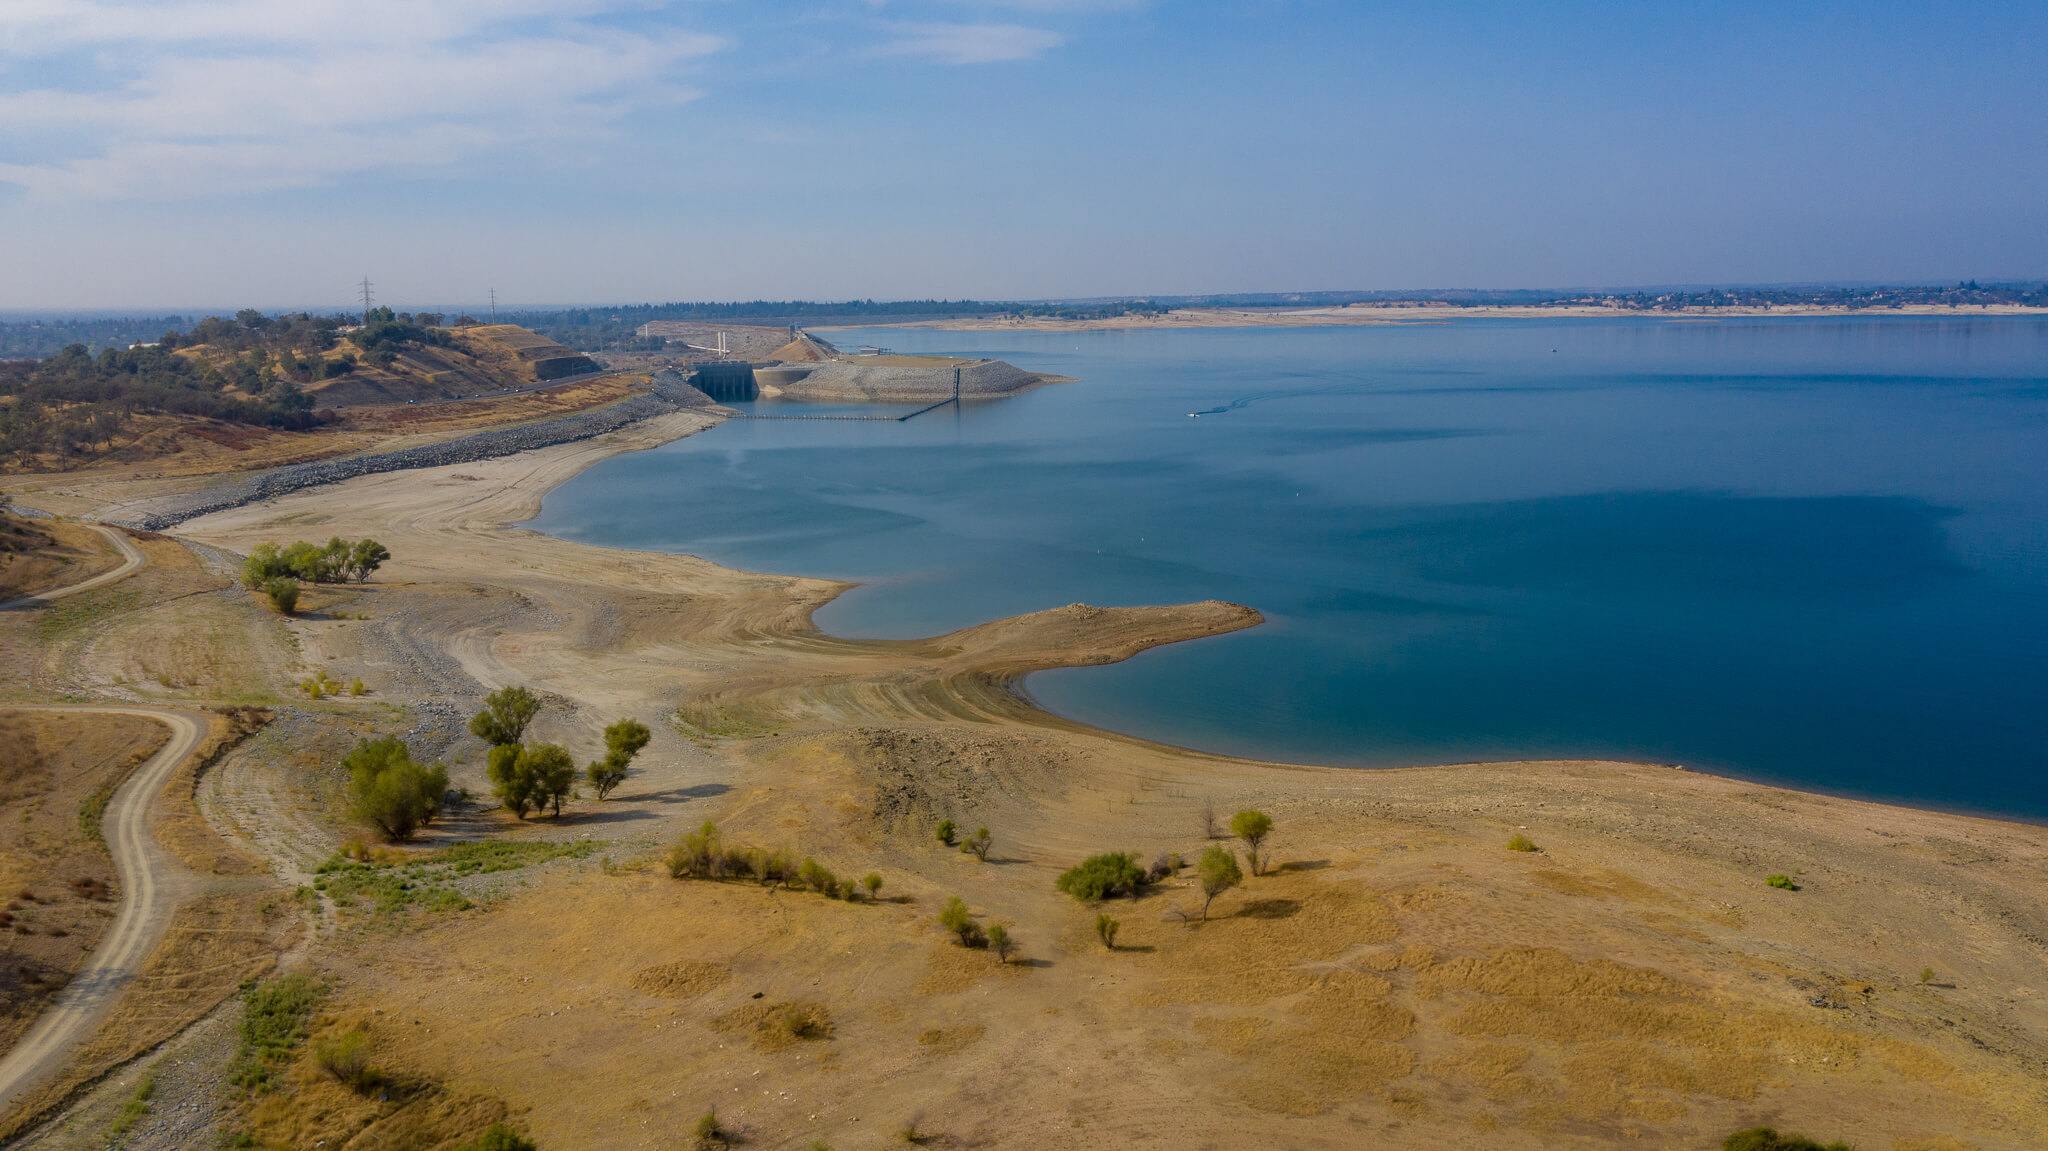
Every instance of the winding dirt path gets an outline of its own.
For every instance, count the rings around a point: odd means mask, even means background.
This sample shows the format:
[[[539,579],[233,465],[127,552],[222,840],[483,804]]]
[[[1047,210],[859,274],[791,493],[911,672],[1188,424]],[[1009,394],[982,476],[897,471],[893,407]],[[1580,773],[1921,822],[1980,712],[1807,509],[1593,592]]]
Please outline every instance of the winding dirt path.
[[[74,584],[48,591],[0,602],[0,612],[58,600],[114,582],[141,568],[146,561],[142,552],[119,530],[99,524],[86,524],[107,539],[123,555],[123,562],[112,570]]]
[[[154,719],[171,727],[172,739],[117,789],[106,810],[102,826],[120,878],[121,900],[114,922],[88,961],[39,1021],[0,1062],[0,1114],[23,1092],[58,1071],[76,1043],[91,1033],[162,936],[179,901],[175,886],[160,880],[167,858],[149,829],[149,814],[153,801],[177,767],[197,749],[207,729],[202,719],[182,711],[140,706],[22,706],[18,710],[133,715]]]
[[[169,726],[173,737],[116,790],[101,821],[120,880],[121,899],[116,918],[90,959],[21,1041],[0,1060],[0,1114],[21,1094],[60,1069],[73,1047],[94,1029],[161,937],[177,905],[177,893],[158,879],[166,860],[148,825],[153,800],[176,768],[197,749],[207,729],[204,720],[182,711],[154,707],[25,705],[13,710],[143,716]],[[1,609],[51,602],[114,582],[143,567],[146,557],[120,530],[92,524],[123,555],[123,563],[115,569],[71,585],[0,604]]]

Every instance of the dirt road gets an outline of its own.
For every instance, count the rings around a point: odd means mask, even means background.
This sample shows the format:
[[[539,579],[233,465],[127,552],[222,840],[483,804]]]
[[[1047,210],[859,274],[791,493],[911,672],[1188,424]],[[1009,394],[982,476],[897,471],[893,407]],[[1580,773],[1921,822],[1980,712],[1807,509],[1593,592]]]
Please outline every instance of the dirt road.
[[[21,1093],[60,1069],[73,1046],[90,1033],[163,934],[177,903],[176,892],[157,880],[165,864],[164,853],[150,832],[148,814],[153,800],[174,770],[197,748],[207,728],[202,719],[184,712],[158,708],[113,706],[109,707],[30,707],[22,710],[65,711],[147,716],[171,727],[172,739],[115,791],[102,823],[120,877],[121,899],[116,918],[97,951],[39,1021],[0,1062],[0,1114]]]
[[[16,609],[40,603],[51,602],[111,583],[124,577],[143,566],[145,559],[140,550],[119,530],[97,524],[86,525],[100,533],[122,554],[123,562],[114,569],[86,580],[49,591],[0,602],[0,611]]]

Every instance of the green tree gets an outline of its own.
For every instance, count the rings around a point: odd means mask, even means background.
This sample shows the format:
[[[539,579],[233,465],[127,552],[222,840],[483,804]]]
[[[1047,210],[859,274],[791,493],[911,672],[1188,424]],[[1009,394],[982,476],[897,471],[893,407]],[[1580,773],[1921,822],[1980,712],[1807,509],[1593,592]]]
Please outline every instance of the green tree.
[[[986,938],[981,928],[974,919],[966,903],[958,895],[948,899],[938,916],[938,923],[957,936],[960,945],[967,947],[977,947],[985,944]]]
[[[1114,950],[1116,936],[1120,927],[1120,922],[1106,913],[1099,913],[1095,922],[1095,929],[1098,937],[1107,949]]]
[[[1273,821],[1268,815],[1255,809],[1246,809],[1238,812],[1231,818],[1230,827],[1231,833],[1247,845],[1248,862],[1253,876],[1263,874],[1263,865],[1259,854],[1260,846],[1273,830]]]
[[[300,593],[299,583],[287,577],[279,577],[268,580],[263,586],[263,590],[275,610],[282,614],[290,615],[294,614]]]
[[[516,743],[496,745],[489,750],[487,761],[487,774],[493,786],[493,791],[500,801],[521,820],[537,805],[536,784],[528,764],[523,761],[523,747]]]
[[[868,894],[868,898],[872,901],[878,899],[878,893],[884,885],[884,878],[878,873],[870,873],[860,881]]]
[[[586,776],[601,802],[627,777],[630,762],[644,748],[651,738],[649,729],[637,720],[628,718],[606,727],[604,734],[608,752],[604,758],[589,765]]]
[[[448,782],[446,767],[437,763],[427,767],[414,761],[406,744],[395,736],[375,740],[361,739],[342,761],[350,776],[349,791],[351,815],[378,828],[394,843],[410,838],[420,827],[429,823],[439,812]]]
[[[510,686],[493,691],[486,697],[484,708],[469,720],[469,732],[495,747],[519,744],[525,729],[539,709],[539,702],[524,686]]]
[[[1210,905],[1216,896],[1242,882],[1243,875],[1233,852],[1218,846],[1212,845],[1204,849],[1198,860],[1197,873],[1205,899],[1202,918],[1207,919]]]
[[[391,555],[382,543],[366,538],[355,543],[350,549],[347,564],[348,572],[360,583],[366,583],[368,579]]]
[[[574,794],[576,775],[574,761],[566,750],[555,744],[525,745],[519,758],[525,770],[532,774],[535,809],[551,808],[553,816],[560,817],[563,802]]]
[[[935,836],[940,843],[950,846],[955,842],[956,828],[955,821],[948,819],[939,821],[935,831]]]
[[[1147,874],[1131,853],[1113,852],[1096,855],[1062,874],[1055,883],[1059,890],[1085,902],[1093,902],[1114,895],[1135,895],[1145,883]]]
[[[1002,924],[994,924],[987,929],[987,945],[998,954],[999,962],[1007,963],[1007,957],[1015,947],[1015,942],[1008,930]]]

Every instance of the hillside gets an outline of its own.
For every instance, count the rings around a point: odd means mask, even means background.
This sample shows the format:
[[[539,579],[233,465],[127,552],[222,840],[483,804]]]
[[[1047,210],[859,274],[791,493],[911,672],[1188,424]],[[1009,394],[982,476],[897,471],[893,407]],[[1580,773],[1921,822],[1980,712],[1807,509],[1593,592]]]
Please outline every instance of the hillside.
[[[429,422],[466,426],[555,413],[572,407],[619,398],[618,390],[580,388],[538,406],[519,400],[534,390],[599,371],[601,366],[573,350],[514,325],[441,326],[439,315],[394,314],[379,308],[362,326],[305,314],[269,316],[248,309],[230,320],[210,316],[187,334],[167,333],[156,343],[91,354],[77,344],[43,360],[0,362],[0,469],[21,472],[59,471],[105,463],[129,463],[221,448],[242,456],[255,446],[266,464],[353,448],[304,435],[317,429],[371,431],[394,423],[373,413],[399,409],[408,431],[427,416],[422,406],[464,401],[456,419],[431,418]]]

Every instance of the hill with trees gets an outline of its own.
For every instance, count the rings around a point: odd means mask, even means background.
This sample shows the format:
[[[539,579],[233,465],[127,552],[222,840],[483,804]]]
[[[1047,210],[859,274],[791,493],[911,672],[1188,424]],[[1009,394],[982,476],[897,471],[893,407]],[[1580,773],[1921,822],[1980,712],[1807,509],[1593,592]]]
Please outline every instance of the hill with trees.
[[[78,342],[40,360],[0,361],[0,466],[21,471],[71,467],[106,458],[141,458],[176,450],[165,432],[192,426],[304,431],[337,421],[339,409],[373,405],[399,405],[503,393],[598,369],[598,365],[572,350],[514,325],[480,325],[464,316],[451,326],[441,313],[406,314],[379,307],[358,323],[352,318],[244,310],[231,317],[206,317],[185,332],[167,331],[152,343],[92,352]]]

